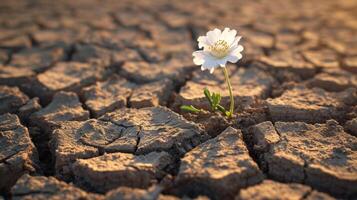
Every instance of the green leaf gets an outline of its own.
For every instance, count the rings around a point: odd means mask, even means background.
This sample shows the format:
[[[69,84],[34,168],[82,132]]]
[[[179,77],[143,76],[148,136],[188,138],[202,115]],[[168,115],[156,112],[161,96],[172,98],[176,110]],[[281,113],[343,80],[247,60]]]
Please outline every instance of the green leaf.
[[[197,113],[201,111],[201,110],[198,109],[191,105],[190,106],[184,105],[183,104],[180,108],[181,110],[189,112]]]
[[[213,103],[212,97],[209,90],[206,88],[204,88],[204,94],[205,96],[209,102],[211,107],[212,107],[212,101]]]
[[[212,101],[212,104],[215,105],[216,103],[216,93],[212,93],[211,97]]]
[[[222,98],[220,94],[218,92],[217,97],[217,105],[220,104]]]
[[[219,111],[223,113],[226,117],[231,117],[232,115],[233,114],[228,111],[226,111],[224,107],[220,105],[217,106],[217,107]]]
[[[227,112],[223,106],[219,105],[217,105],[217,109],[225,115],[227,115]]]
[[[213,105],[214,107],[218,107],[217,106],[220,102],[221,101],[221,97],[219,93],[213,93],[212,95]]]
[[[218,93],[212,93],[212,110],[214,111],[218,109],[218,105],[220,104],[221,99],[221,95]]]

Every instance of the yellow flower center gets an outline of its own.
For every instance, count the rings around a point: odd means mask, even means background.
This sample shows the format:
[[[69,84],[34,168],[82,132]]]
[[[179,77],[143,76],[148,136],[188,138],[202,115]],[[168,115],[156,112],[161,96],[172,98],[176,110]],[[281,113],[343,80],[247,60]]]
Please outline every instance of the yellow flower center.
[[[218,41],[213,44],[214,45],[209,46],[210,53],[214,56],[218,58],[222,58],[226,56],[229,52],[229,46],[227,42],[223,40],[218,40]]]

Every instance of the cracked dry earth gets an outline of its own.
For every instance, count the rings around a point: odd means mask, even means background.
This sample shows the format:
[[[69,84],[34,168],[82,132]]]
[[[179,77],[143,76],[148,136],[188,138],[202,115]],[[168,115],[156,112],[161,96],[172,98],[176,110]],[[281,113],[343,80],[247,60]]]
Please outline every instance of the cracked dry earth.
[[[143,0],[16,1],[4,0],[0,4],[0,199],[87,199],[112,200],[217,199],[273,199],[290,200],[357,199],[357,1],[351,0],[301,0],[248,1],[218,0],[147,1]],[[206,87],[223,95],[222,104],[227,107],[229,100],[223,74],[218,70],[210,74],[193,65],[191,53],[197,48],[196,38],[214,27],[237,29],[244,47],[243,59],[236,64],[229,64],[236,105],[236,115],[231,120],[209,112],[196,115],[181,112],[178,107],[185,103],[208,109],[202,90]]]

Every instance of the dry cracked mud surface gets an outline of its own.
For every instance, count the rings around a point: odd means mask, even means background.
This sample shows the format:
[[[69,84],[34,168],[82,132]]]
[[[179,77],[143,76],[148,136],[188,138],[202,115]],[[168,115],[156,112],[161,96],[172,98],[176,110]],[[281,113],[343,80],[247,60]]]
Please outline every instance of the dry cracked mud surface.
[[[275,199],[290,200],[357,199],[357,0],[301,0],[250,1],[246,0],[184,0],[180,1],[158,0],[154,1],[106,0],[17,1],[3,0],[0,4],[0,199],[76,199],[111,200],[242,199]],[[222,29],[226,27],[237,29],[244,47],[243,58],[236,64],[228,64],[236,104],[234,117],[229,120],[218,113],[204,112],[197,114],[183,112],[178,108],[183,104],[191,104],[197,107],[209,109],[203,93],[204,87],[222,94],[222,105],[229,107],[229,95],[222,71],[218,69],[212,74],[193,65],[191,53],[197,49],[197,37],[216,27]]]
[[[356,148],[357,141],[356,137],[345,132],[343,128],[334,120],[329,120],[324,124],[309,124],[302,122],[277,122],[273,123],[269,121],[258,124],[252,127],[252,133],[254,140],[254,147],[258,152],[262,167],[274,179],[286,182],[292,181],[293,182],[304,183],[318,189],[327,191],[337,194],[348,193],[355,194],[356,190],[357,177],[355,175],[357,171],[356,164],[357,153]]]

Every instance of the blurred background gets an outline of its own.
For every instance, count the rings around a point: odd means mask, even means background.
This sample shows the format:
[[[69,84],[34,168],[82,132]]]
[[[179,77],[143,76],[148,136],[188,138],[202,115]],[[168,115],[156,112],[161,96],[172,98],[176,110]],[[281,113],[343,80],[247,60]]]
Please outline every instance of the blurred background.
[[[243,38],[243,43],[245,47],[245,61],[249,62],[253,59],[268,55],[279,55],[283,51],[293,59],[298,59],[293,55],[306,53],[308,58],[311,53],[322,54],[330,59],[339,63],[357,54],[357,39],[356,35],[357,25],[357,1],[351,0],[312,0],[295,1],[291,0],[259,0],[255,1],[237,0],[189,0],[171,1],[157,0],[151,1],[143,0],[131,1],[122,0],[118,1],[110,0],[98,1],[94,0],[64,1],[11,1],[1,0],[0,5],[0,64],[14,64],[19,66],[32,64],[12,61],[11,57],[27,49],[35,48],[26,54],[28,58],[35,55],[35,50],[39,51],[52,46],[59,46],[65,49],[65,58],[56,58],[53,63],[62,59],[86,61],[95,57],[107,64],[109,58],[98,52],[107,50],[129,48],[138,50],[148,61],[157,62],[174,57],[191,60],[191,53],[196,47],[195,41],[198,36],[215,27],[221,28],[228,27],[236,29]],[[85,50],[94,54],[91,58],[74,54]],[[90,50],[82,45],[89,45],[93,48],[99,47],[100,50]],[[40,72],[45,69],[33,69]],[[310,52],[306,50],[320,50]]]

